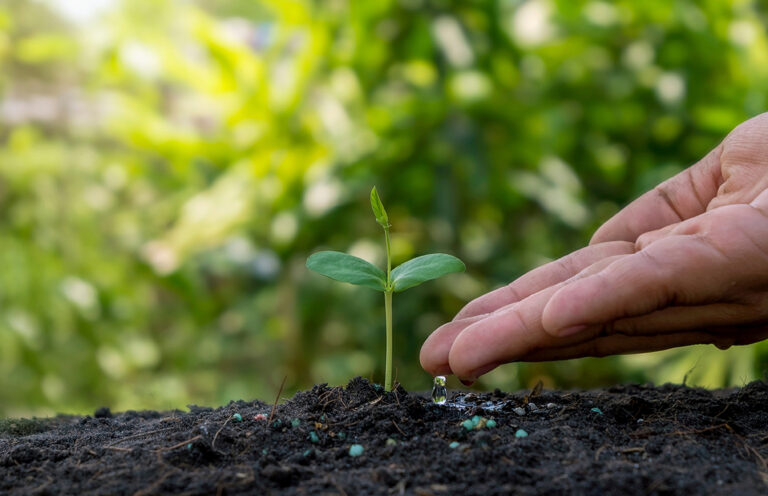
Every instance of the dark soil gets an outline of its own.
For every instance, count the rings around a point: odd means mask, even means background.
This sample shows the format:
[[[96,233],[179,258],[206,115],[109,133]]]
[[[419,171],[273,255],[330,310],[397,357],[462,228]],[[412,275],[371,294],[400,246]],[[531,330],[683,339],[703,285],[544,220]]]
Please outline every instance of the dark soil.
[[[679,386],[622,386],[588,392],[488,393],[463,398],[466,408],[433,405],[429,399],[399,389],[389,394],[361,379],[354,379],[346,388],[318,386],[278,406],[268,425],[272,406],[261,402],[233,402],[217,410],[192,406],[189,412],[127,412],[115,415],[102,408],[94,416],[0,421],[0,494],[213,494],[383,494],[447,495],[458,494],[615,494],[628,495],[696,494],[768,495],[768,384],[756,381],[740,389],[710,391]],[[461,423],[478,415],[479,425],[470,431]],[[364,452],[355,458],[349,454],[351,444],[362,445]],[[489,400],[501,406],[495,409],[483,408]]]

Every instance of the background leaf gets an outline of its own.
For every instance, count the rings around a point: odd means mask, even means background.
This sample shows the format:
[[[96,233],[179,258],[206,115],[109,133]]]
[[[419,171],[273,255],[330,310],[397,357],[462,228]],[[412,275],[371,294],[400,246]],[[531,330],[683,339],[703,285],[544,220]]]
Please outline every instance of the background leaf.
[[[367,287],[384,292],[386,277],[382,270],[364,260],[345,253],[333,251],[323,251],[311,255],[307,260],[306,265],[310,269],[332,279],[339,281]]]
[[[463,262],[456,257],[446,254],[429,254],[410,260],[395,268],[391,274],[395,292],[400,292],[429,280],[435,279],[450,273],[461,272],[465,271],[465,266]]]

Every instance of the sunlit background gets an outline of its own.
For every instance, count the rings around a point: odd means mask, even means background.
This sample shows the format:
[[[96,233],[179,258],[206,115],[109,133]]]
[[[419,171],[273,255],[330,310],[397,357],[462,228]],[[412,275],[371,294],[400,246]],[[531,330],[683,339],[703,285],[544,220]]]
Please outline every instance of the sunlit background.
[[[768,109],[768,46],[765,5],[750,1],[394,0],[196,0],[0,0],[0,416],[92,411],[105,404],[116,410],[222,404],[234,398],[271,400],[287,375],[285,395],[318,382],[340,384],[357,375],[382,381],[384,340],[383,299],[379,293],[329,281],[304,269],[305,257],[317,249],[334,249],[383,263],[383,240],[367,201],[371,186],[377,185],[391,216],[395,262],[439,250],[465,259],[469,270],[395,296],[395,364],[398,379],[410,390],[424,390],[431,382],[417,362],[424,337],[473,298],[586,243],[596,227],[634,197],[702,157],[741,121]],[[628,381],[682,382],[713,387],[743,382],[762,375],[768,346],[761,344],[722,352],[706,346],[654,354],[501,367],[475,387],[514,390],[542,380],[546,387],[589,387]]]

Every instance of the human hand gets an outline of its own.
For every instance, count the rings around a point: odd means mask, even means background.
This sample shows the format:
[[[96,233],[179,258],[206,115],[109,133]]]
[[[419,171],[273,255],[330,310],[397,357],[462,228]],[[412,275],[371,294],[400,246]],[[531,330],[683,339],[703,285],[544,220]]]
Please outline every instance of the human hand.
[[[434,375],[452,373],[469,382],[499,365],[511,361],[535,361],[652,351],[691,344],[712,343],[723,349],[735,344],[748,344],[768,337],[768,112],[741,124],[702,160],[634,201],[602,226],[595,234],[589,246],[530,272],[510,284],[470,302],[456,317],[432,333],[423,345],[420,358],[423,368]]]

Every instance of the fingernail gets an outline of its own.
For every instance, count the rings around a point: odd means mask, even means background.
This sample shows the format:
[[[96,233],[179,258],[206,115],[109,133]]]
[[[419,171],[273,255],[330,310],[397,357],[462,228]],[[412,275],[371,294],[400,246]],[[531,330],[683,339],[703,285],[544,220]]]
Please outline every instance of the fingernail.
[[[469,387],[473,385],[475,381],[473,380],[458,379],[460,380],[460,381],[464,386]]]
[[[584,330],[589,326],[585,325],[574,325],[576,326],[571,326],[560,330],[557,334],[560,337],[564,337],[572,335],[580,332]]]

